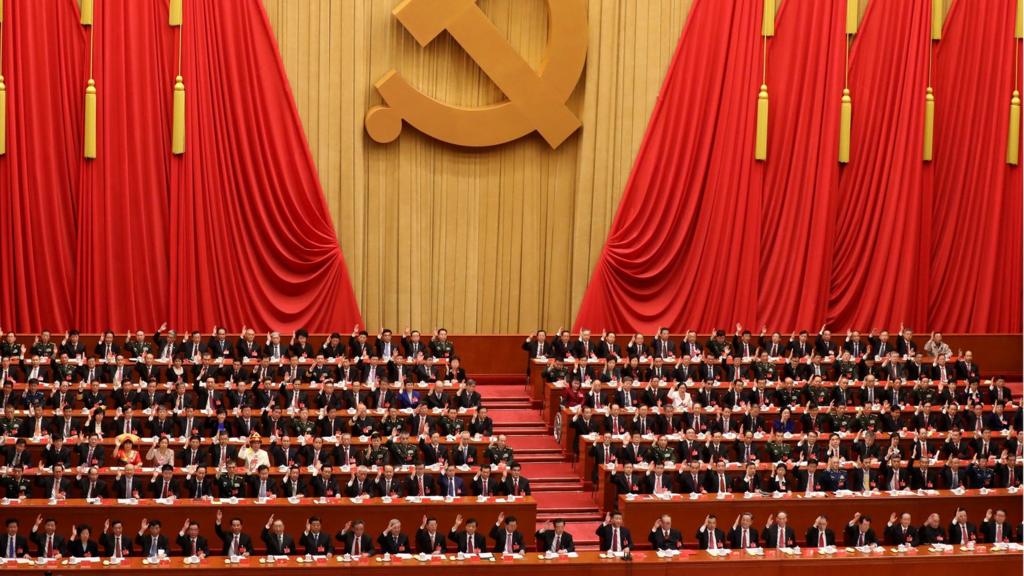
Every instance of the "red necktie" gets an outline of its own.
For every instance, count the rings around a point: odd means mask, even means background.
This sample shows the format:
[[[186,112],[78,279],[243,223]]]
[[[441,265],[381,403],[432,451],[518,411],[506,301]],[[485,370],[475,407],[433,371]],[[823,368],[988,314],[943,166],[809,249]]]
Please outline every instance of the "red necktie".
[[[826,547],[826,542],[825,533],[824,531],[819,529],[819,547]]]
[[[354,542],[353,555],[357,555],[356,556],[360,555],[361,549],[360,542],[361,538],[357,536],[355,537],[354,538]]]

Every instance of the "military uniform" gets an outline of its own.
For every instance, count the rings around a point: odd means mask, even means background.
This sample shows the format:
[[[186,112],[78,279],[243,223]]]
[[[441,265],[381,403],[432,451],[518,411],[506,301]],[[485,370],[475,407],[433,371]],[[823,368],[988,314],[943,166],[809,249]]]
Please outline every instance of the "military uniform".
[[[849,414],[844,411],[837,411],[831,415],[832,423],[832,432],[847,432],[851,431],[854,424],[854,418]]]
[[[447,416],[442,416],[439,421],[439,427],[442,435],[454,436],[460,434],[464,427],[464,422],[459,418],[450,418]]]
[[[376,447],[370,446],[360,453],[362,460],[361,464],[365,466],[383,466],[389,463],[389,450],[384,446],[383,445]]]
[[[390,437],[394,436],[395,432],[400,432],[405,429],[406,425],[405,419],[401,417],[392,418],[386,417],[381,420],[380,425],[381,431],[384,436]]]
[[[297,436],[315,435],[315,421],[308,419],[304,421],[300,419],[295,419],[292,423],[294,429]]]
[[[768,442],[766,445],[766,449],[772,462],[777,462],[785,460],[789,458],[791,454],[793,446],[791,444],[783,442]]]
[[[52,342],[38,342],[33,345],[31,349],[31,355],[35,356],[51,358],[56,354],[56,345]]]
[[[858,370],[856,362],[840,360],[836,363],[838,375],[844,376],[850,379],[856,379]]]
[[[807,392],[808,399],[812,401],[813,404],[822,405],[828,405],[830,401],[830,394],[829,389],[823,386],[814,386],[808,385]]]
[[[10,417],[12,418],[0,420],[0,433],[7,436],[16,437],[18,436],[23,424],[22,420],[15,417]]]
[[[763,362],[759,361],[754,364],[754,372],[757,378],[771,381],[777,379],[776,365],[771,362]]]
[[[5,496],[8,498],[27,498],[31,496],[33,483],[23,476],[19,480],[12,477],[7,477],[3,478],[2,483],[5,489]]]
[[[0,343],[0,357],[21,357],[24,349],[22,344],[17,342],[11,343],[4,341]]]
[[[655,445],[649,450],[650,459],[656,463],[662,463],[672,461],[674,456],[674,451],[670,446],[662,447]]]
[[[795,388],[789,389],[783,388],[778,391],[778,397],[783,407],[787,407],[792,408],[800,404],[799,391]]]
[[[144,357],[145,355],[153,352],[151,344],[147,342],[140,342],[132,340],[125,345],[126,356],[132,358]]]
[[[419,451],[417,446],[406,442],[392,443],[392,452],[394,456],[394,464],[399,465],[414,464],[418,457]]]
[[[873,430],[877,431],[879,429],[880,421],[878,414],[871,412],[863,412],[853,418],[851,422],[854,431],[869,430]]]
[[[500,448],[497,446],[490,446],[485,452],[486,455],[490,463],[495,464],[502,462],[509,462],[513,460],[513,451],[510,447]]]
[[[237,497],[239,498],[244,496],[245,486],[243,478],[238,475],[223,473],[218,473],[216,477],[216,484],[218,487],[220,497],[224,498]]]

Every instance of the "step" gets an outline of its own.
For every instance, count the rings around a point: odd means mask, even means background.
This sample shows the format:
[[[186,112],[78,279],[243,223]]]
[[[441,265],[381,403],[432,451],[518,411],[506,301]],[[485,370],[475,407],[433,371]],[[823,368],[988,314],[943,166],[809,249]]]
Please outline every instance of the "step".
[[[597,510],[596,512],[537,512],[537,519],[538,525],[542,525],[545,522],[560,519],[568,521],[585,522],[599,522],[603,520],[603,514]]]
[[[561,452],[562,448],[552,435],[544,435],[542,436],[519,436],[509,440],[509,445],[518,453],[522,452],[541,451],[554,451]]]
[[[521,408],[519,409],[499,409],[489,410],[489,414],[496,426],[500,424],[503,425],[512,423],[523,424],[543,424],[543,418],[540,411],[529,408]]]
[[[530,481],[530,490],[534,491],[535,494],[539,492],[561,492],[567,490],[583,490],[583,485],[578,482],[553,482],[542,484],[538,484],[533,481]]]
[[[564,456],[561,454],[538,454],[522,453],[517,451],[515,454],[515,460],[520,463],[524,464],[529,463],[553,463],[564,462]]]
[[[576,514],[594,514],[601,515],[600,509],[591,494],[572,489],[567,491],[553,491],[535,496],[539,514],[571,513]]]
[[[577,551],[586,550],[598,550],[600,541],[595,532],[600,521],[585,522],[571,521],[566,521],[566,530],[573,535],[574,543]]]
[[[517,385],[524,388],[528,382],[524,367],[524,372],[517,374],[480,374],[469,372],[468,377],[474,379],[477,383],[479,388],[483,388],[489,386],[512,385]]]
[[[494,433],[498,435],[541,435],[548,434],[548,430],[543,424],[537,425],[528,424],[526,425],[494,425]]]

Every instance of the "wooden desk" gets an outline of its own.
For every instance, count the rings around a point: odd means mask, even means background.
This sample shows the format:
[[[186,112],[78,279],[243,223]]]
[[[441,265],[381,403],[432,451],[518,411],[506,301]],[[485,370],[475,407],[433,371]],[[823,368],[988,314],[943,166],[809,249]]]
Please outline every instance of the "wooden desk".
[[[125,525],[125,532],[135,536],[143,518],[161,520],[163,533],[170,539],[172,554],[179,549],[174,540],[186,518],[200,522],[201,533],[209,539],[212,550],[219,541],[214,532],[216,510],[223,510],[225,526],[235,516],[242,519],[245,532],[251,536],[258,551],[263,551],[260,532],[272,514],[284,522],[286,531],[297,538],[301,533],[307,519],[314,515],[322,517],[324,531],[333,535],[342,529],[346,521],[360,519],[366,522],[366,531],[375,539],[385,529],[392,517],[402,521],[403,530],[412,539],[424,516],[438,518],[439,531],[447,534],[459,513],[464,519],[476,518],[484,533],[488,532],[500,513],[516,516],[520,530],[531,550],[534,542],[537,506],[532,497],[517,498],[513,503],[499,502],[493,497],[482,503],[473,496],[450,501],[430,500],[414,503],[399,498],[387,503],[375,498],[356,505],[348,497],[322,504],[309,497],[293,505],[287,499],[279,498],[260,504],[253,499],[245,499],[236,504],[221,503],[216,504],[206,501],[180,500],[170,505],[156,503],[151,500],[140,500],[137,505],[119,504],[115,499],[106,499],[100,504],[89,504],[84,500],[68,500],[55,505],[48,505],[46,500],[30,500],[4,506],[4,518],[16,518],[26,534],[38,515],[57,518],[60,535],[67,536],[72,523],[89,524],[93,530],[94,539],[98,540],[105,520],[121,520]]]
[[[840,576],[856,576],[881,570],[885,573],[913,576],[934,576],[937,571],[951,573],[950,564],[955,563],[958,572],[1002,575],[1019,574],[1021,552],[994,552],[980,545],[973,551],[929,552],[926,547],[902,554],[886,549],[874,554],[850,553],[843,550],[831,557],[819,555],[812,549],[804,549],[799,556],[785,556],[774,550],[766,550],[764,558],[735,553],[726,558],[712,558],[704,552],[688,551],[673,559],[662,559],[649,552],[634,553],[632,562],[626,563],[619,559],[602,559],[597,552],[582,552],[574,559],[541,560],[536,553],[526,554],[522,560],[508,561],[455,560],[453,556],[424,562],[413,559],[384,562],[363,558],[356,562],[342,563],[335,558],[309,563],[293,558],[271,564],[261,564],[258,558],[251,558],[242,564],[225,565],[222,557],[212,557],[197,565],[185,565],[182,558],[171,558],[157,566],[146,566],[141,558],[130,559],[118,566],[104,566],[100,563],[58,567],[61,572],[99,576],[114,571],[122,573],[138,573],[144,570],[156,570],[166,574],[233,574],[256,573],[272,570],[276,574],[302,574],[313,572],[322,574],[411,575],[478,576],[482,573],[489,574],[548,576],[576,573],[604,576],[675,576],[683,572],[700,576],[723,574],[723,569],[731,573],[753,573],[766,576],[819,576],[824,572]],[[54,570],[57,566],[9,565],[0,568],[15,573],[42,573]]]
[[[982,496],[977,490],[969,490],[961,497],[943,489],[937,496],[890,496],[885,492],[871,497],[861,496],[806,498],[798,494],[789,494],[782,498],[764,496],[751,498],[730,494],[721,500],[711,493],[692,500],[688,495],[676,496],[669,500],[661,500],[646,496],[639,496],[633,500],[620,496],[617,501],[618,508],[623,514],[625,523],[631,530],[635,543],[646,542],[646,536],[660,515],[666,513],[672,516],[673,527],[682,533],[684,544],[693,545],[696,540],[695,533],[708,514],[715,514],[718,518],[719,527],[727,532],[737,516],[744,512],[754,513],[754,525],[760,532],[769,515],[784,511],[789,515],[789,525],[793,527],[802,545],[805,532],[820,514],[826,515],[838,541],[842,541],[842,531],[857,512],[872,518],[876,534],[881,539],[887,521],[892,513],[910,512],[914,526],[921,526],[930,513],[939,513],[943,527],[948,525],[957,507],[965,508],[972,523],[979,525],[988,509],[1005,508],[1010,525],[1018,526],[1021,521],[1022,493],[1010,494],[1003,488]]]

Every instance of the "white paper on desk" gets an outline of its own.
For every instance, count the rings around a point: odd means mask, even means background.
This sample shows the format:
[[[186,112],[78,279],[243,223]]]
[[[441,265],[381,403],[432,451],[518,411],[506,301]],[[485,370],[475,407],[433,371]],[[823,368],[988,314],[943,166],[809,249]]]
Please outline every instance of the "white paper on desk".
[[[403,560],[408,560],[413,558],[413,554],[403,553],[398,553],[394,555],[394,557]]]
[[[746,548],[745,550],[748,555],[753,556],[764,556],[764,550],[760,546],[756,548]]]
[[[478,555],[480,559],[485,560],[490,559],[494,557],[494,554],[489,552],[482,552]]]
[[[138,500],[133,498],[131,499],[118,499],[117,502],[120,505],[136,505],[138,504]]]

